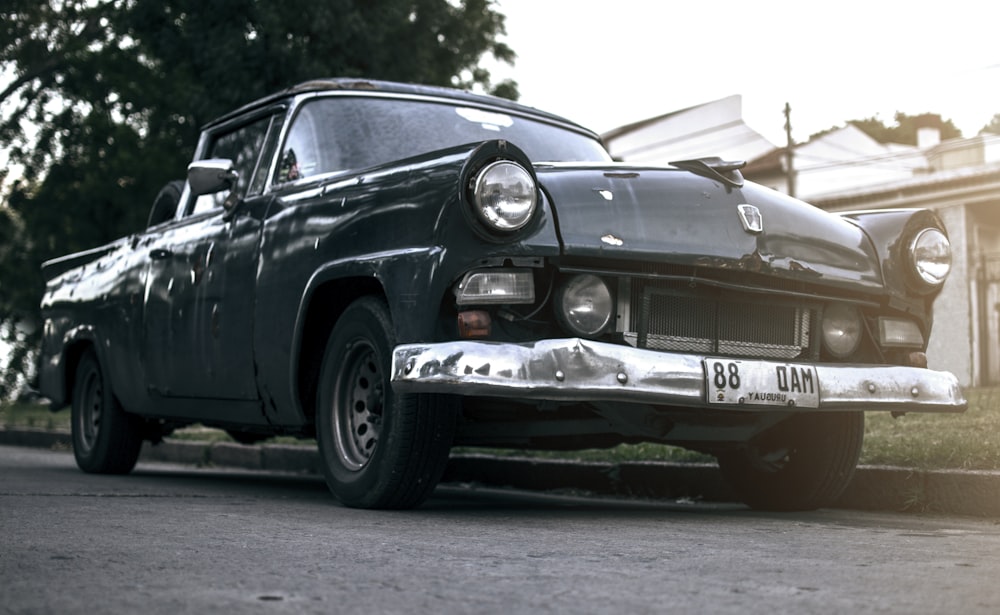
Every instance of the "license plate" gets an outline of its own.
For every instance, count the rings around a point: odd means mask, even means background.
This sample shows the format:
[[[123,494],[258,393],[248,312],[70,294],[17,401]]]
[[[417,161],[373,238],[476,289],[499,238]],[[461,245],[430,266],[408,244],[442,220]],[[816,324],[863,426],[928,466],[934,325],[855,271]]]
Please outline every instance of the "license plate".
[[[815,368],[810,365],[727,359],[705,359],[707,403],[712,404],[818,408],[819,404],[819,381]]]

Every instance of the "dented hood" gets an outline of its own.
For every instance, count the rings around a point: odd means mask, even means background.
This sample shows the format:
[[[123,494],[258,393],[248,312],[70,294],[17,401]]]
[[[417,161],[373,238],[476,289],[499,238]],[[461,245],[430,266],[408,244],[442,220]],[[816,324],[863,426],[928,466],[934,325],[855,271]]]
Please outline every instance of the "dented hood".
[[[883,288],[877,255],[867,236],[853,223],[788,196],[747,181],[738,186],[679,169],[612,166],[602,168],[540,164],[535,168],[541,185],[551,201],[557,217],[565,256],[653,262],[747,271],[837,286],[874,290]],[[757,210],[762,229],[747,228],[740,213],[740,205],[750,205]],[[755,211],[751,208],[747,216],[753,221]]]

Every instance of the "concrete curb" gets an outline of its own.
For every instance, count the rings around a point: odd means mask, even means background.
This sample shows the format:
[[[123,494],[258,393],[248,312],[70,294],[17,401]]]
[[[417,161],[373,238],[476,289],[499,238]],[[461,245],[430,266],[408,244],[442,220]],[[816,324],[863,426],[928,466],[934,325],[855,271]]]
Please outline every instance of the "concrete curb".
[[[607,463],[581,462],[481,455],[453,455],[442,481],[542,491],[584,491],[596,494],[659,499],[687,499],[723,502],[736,501],[716,465],[647,462]],[[1000,472],[974,471],[931,471],[892,467],[861,466],[836,507],[845,509],[935,513],[1000,518]],[[144,444],[140,461],[322,475],[319,457],[314,447],[269,444],[250,446],[236,444],[168,440],[156,445]],[[0,444],[46,448],[67,449],[72,446],[69,433],[30,429],[0,429]]]

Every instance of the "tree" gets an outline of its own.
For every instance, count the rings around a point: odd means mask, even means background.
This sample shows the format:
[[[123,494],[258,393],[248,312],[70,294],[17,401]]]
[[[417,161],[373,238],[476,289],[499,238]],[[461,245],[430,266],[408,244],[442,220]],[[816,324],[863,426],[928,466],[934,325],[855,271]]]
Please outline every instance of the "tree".
[[[18,178],[0,174],[4,200],[0,211],[0,331],[16,323],[36,324],[43,285],[38,267],[45,259],[98,245],[141,229],[153,198],[163,184],[182,175],[204,123],[256,98],[315,77],[341,76],[404,81],[478,89],[516,99],[518,90],[514,82],[491,83],[489,72],[478,66],[484,54],[512,64],[516,54],[502,41],[504,18],[489,0],[340,0],[336,1],[196,0],[6,0],[0,13],[0,143],[19,172]],[[14,373],[0,376],[0,397],[9,392]]]
[[[982,128],[979,132],[980,135],[986,133],[996,135],[1000,135],[1000,113],[994,115],[990,122]]]
[[[962,136],[961,132],[950,119],[943,120],[939,114],[927,113],[912,116],[897,111],[894,117],[895,125],[887,126],[877,117],[848,121],[880,143],[893,143],[913,145],[918,145],[917,134],[920,128],[931,127],[940,129],[940,135],[942,140],[954,138]]]

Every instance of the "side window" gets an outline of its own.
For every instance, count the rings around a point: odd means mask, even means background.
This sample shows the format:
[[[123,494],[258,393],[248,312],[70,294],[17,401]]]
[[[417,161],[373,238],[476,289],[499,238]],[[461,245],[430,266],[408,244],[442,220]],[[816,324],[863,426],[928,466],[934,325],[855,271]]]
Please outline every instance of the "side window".
[[[284,112],[273,116],[269,126],[262,153],[257,163],[257,167],[253,174],[246,196],[257,196],[264,192],[268,178],[269,170],[278,148],[278,141],[285,118]]]
[[[292,124],[282,151],[277,173],[275,177],[275,183],[284,183],[343,169],[336,153],[331,131],[337,122],[330,112],[331,101],[316,101],[304,105],[297,114]]]
[[[239,175],[237,182],[233,189],[238,197],[246,196],[258,166],[271,118],[267,116],[230,132],[219,135],[209,148],[208,158],[223,158],[232,160]],[[222,207],[226,198],[230,195],[230,190],[218,193],[199,196],[191,214],[196,214]],[[266,160],[261,166],[260,172],[265,174],[267,165]],[[259,186],[259,182],[253,182],[254,186]]]

